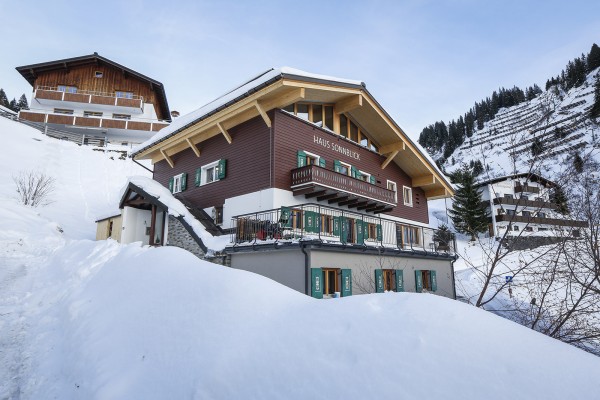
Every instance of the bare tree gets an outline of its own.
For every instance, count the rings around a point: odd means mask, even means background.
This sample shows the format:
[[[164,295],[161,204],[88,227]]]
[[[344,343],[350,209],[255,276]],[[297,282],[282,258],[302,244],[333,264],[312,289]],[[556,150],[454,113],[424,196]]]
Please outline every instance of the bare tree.
[[[51,203],[50,196],[55,188],[55,179],[39,171],[22,171],[17,175],[12,177],[16,186],[16,190],[19,200],[22,204],[34,207]]]

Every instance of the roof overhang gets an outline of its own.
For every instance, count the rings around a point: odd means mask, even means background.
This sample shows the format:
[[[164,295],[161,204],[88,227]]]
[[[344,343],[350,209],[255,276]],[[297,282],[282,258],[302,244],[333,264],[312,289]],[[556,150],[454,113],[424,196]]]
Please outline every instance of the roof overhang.
[[[363,84],[341,82],[290,74],[280,74],[261,86],[245,93],[232,101],[202,115],[187,125],[158,140],[153,141],[132,154],[135,160],[150,159],[154,164],[164,159],[173,167],[171,156],[190,147],[199,156],[201,149],[200,143],[215,136],[222,135],[231,143],[227,130],[258,116],[262,117],[267,125],[272,126],[267,111],[276,108],[282,108],[297,101],[332,103],[336,114],[345,113],[361,125],[380,146],[380,154],[385,157],[380,168],[384,169],[392,160],[412,178],[412,185],[423,189],[428,199],[446,198],[455,194],[452,186],[437,167],[380,106]]]
[[[164,87],[162,83],[146,76],[138,72],[99,55],[97,53],[71,58],[52,61],[22,66],[16,67],[16,70],[34,87],[35,80],[41,73],[58,70],[69,70],[70,68],[92,64],[97,65],[107,65],[120,70],[123,74],[133,76],[140,80],[148,83],[157,94],[159,104],[166,120],[171,121],[171,117]]]

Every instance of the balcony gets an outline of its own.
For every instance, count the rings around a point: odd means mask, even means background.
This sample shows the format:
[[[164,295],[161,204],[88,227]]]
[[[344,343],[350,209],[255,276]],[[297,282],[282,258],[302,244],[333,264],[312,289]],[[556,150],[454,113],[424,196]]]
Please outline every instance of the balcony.
[[[514,188],[515,193],[530,193],[539,194],[540,190],[540,188],[535,186],[525,185],[519,184],[515,184],[515,190]]]
[[[310,165],[291,170],[292,183],[291,188],[295,196],[304,194],[307,199],[315,197],[318,202],[327,200],[329,204],[335,204],[369,212],[378,213],[391,211],[397,204],[395,192],[364,181],[323,168],[316,165]]]
[[[544,209],[556,210],[558,208],[557,205],[551,202],[535,200],[518,199],[501,197],[493,199],[493,205],[509,205],[523,207],[531,208],[535,210]]]
[[[132,95],[131,98],[116,97],[114,93],[100,92],[95,91],[79,90],[75,93],[71,93],[63,91],[59,91],[57,87],[41,86],[37,86],[33,97],[39,100],[59,101],[63,102],[84,103],[102,106],[110,106],[111,109],[115,107],[123,108],[124,112],[135,110],[138,112],[143,112],[143,96]]]
[[[559,227],[573,227],[584,228],[588,226],[587,222],[583,221],[563,219],[540,217],[532,217],[513,215],[508,215],[505,214],[501,215],[496,215],[495,217],[497,222],[503,222],[539,224],[549,225]]]
[[[169,125],[167,123],[155,121],[142,121],[118,119],[89,117],[61,114],[33,112],[31,111],[19,111],[19,118],[29,121],[41,123],[53,124],[71,126],[112,129],[136,130],[141,131],[157,131]]]
[[[351,246],[360,246],[360,248],[389,249],[402,251],[421,252],[425,254],[449,256],[455,254],[456,247],[455,236],[451,232],[398,222],[373,215],[367,215],[316,204],[304,204],[236,216],[231,220],[231,242],[235,245],[254,245],[264,243],[293,242],[299,240],[317,240],[323,243]]]

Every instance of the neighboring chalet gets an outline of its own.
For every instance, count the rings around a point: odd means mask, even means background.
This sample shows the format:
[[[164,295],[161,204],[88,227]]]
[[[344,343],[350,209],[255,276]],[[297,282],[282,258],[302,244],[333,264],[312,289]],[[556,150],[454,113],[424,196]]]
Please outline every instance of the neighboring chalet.
[[[171,117],[163,84],[95,53],[90,55],[17,67],[17,71],[33,86],[33,92],[29,110],[21,110],[18,118],[81,135],[83,144],[88,138],[116,144],[137,144],[147,140],[158,131],[169,124]]]
[[[359,293],[393,291],[431,292],[451,298],[455,297],[453,265],[455,258],[455,239],[449,232],[436,231],[428,226],[428,200],[453,196],[452,186],[423,150],[409,138],[373,97],[362,82],[312,74],[286,67],[269,70],[194,112],[179,118],[148,141],[133,149],[132,156],[135,160],[149,159],[154,165],[154,179],[172,192],[213,235],[229,233],[232,241],[226,248],[231,267],[256,272],[316,298],[342,296]]]
[[[490,218],[489,231],[489,236],[503,236],[509,230],[508,235],[517,236],[524,232],[533,233],[543,236],[563,236],[565,232],[571,235],[577,236],[580,228],[588,226],[585,221],[578,221],[569,219],[557,211],[558,206],[552,199],[552,193],[558,187],[555,183],[539,175],[531,173],[523,173],[514,175],[500,177],[481,182],[477,185],[482,192],[482,199],[488,206]]]

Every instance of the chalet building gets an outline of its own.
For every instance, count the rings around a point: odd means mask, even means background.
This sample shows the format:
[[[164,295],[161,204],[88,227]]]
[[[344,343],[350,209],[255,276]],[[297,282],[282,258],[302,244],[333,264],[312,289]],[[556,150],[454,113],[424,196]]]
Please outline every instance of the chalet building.
[[[360,293],[392,291],[432,292],[451,298],[455,297],[453,266],[455,255],[455,239],[448,231],[437,231],[429,227],[427,200],[453,196],[452,186],[423,150],[408,137],[373,97],[362,82],[312,74],[289,68],[269,70],[194,112],[180,117],[149,140],[132,150],[134,160],[152,160],[155,180],[174,194],[213,235],[228,234],[231,240],[226,249],[231,267],[256,272],[316,298],[343,296]]]
[[[524,232],[546,236],[552,236],[558,233],[561,237],[565,233],[577,235],[580,228],[588,226],[585,221],[572,220],[557,212],[557,206],[551,199],[552,193],[558,187],[555,183],[539,175],[531,173],[522,173],[514,175],[499,177],[479,183],[478,187],[482,193],[482,199],[488,206],[490,218],[489,231],[489,236],[502,236],[508,231],[509,235],[516,236]]]
[[[29,110],[20,111],[18,117],[23,120],[44,124],[49,127],[79,134],[83,137],[81,142],[86,143],[86,139],[119,144],[136,144],[146,141],[158,131],[169,124],[171,117],[164,88],[161,83],[95,53],[90,55],[17,67],[17,71],[32,85],[33,91]]]

